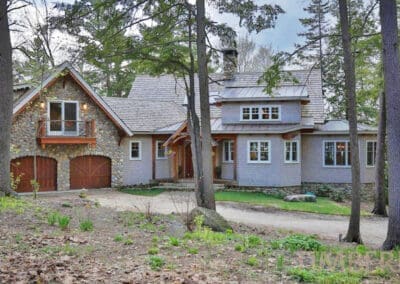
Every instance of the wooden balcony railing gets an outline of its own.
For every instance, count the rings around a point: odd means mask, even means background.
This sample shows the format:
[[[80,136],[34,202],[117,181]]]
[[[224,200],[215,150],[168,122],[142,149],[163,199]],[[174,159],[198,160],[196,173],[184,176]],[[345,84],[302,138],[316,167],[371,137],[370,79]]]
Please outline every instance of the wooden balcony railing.
[[[37,139],[39,144],[44,148],[46,144],[85,144],[96,145],[96,137],[95,128],[96,130],[95,120],[80,121],[70,120],[47,120],[43,119],[38,121],[37,135]]]

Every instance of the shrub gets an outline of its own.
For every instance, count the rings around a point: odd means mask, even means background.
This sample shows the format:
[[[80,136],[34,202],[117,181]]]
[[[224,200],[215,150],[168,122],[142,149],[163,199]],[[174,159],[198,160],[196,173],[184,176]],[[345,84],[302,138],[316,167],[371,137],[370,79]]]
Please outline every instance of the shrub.
[[[94,226],[92,221],[88,219],[86,220],[84,220],[80,222],[79,226],[81,231],[87,232],[88,231],[93,231]]]
[[[345,200],[346,196],[346,194],[345,189],[334,189],[329,195],[329,199],[330,199],[336,202],[343,202]]]
[[[165,261],[162,257],[156,256],[151,256],[149,259],[149,264],[152,270],[159,270],[165,265]]]
[[[70,221],[70,217],[65,215],[58,215],[57,219],[58,225],[62,230],[64,230],[68,228]]]
[[[48,223],[50,226],[54,226],[57,222],[60,215],[58,212],[52,212],[48,214],[47,219]]]
[[[148,254],[153,255],[154,255],[158,254],[159,250],[157,247],[152,247],[154,248],[150,248],[148,251]]]
[[[320,242],[316,240],[315,236],[304,235],[300,234],[295,234],[280,240],[275,240],[271,241],[271,247],[274,249],[282,249],[280,248],[288,249],[292,251],[300,250],[313,251],[319,250],[323,248],[323,246]]]

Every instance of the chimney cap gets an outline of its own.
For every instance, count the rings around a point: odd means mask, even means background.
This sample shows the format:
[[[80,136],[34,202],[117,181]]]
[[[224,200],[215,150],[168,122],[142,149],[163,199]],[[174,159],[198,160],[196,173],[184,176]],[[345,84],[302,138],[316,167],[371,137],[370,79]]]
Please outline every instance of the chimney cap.
[[[236,48],[223,48],[222,51],[223,54],[226,55],[232,55],[237,56],[238,54],[238,52]]]

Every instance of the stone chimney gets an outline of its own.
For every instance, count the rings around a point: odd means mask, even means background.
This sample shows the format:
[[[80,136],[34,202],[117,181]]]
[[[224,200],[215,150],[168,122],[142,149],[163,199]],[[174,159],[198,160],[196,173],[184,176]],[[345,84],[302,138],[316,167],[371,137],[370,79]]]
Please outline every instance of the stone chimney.
[[[224,78],[225,80],[229,80],[233,79],[234,74],[237,72],[237,63],[238,53],[236,49],[234,48],[227,48],[222,50],[223,56],[223,66]]]

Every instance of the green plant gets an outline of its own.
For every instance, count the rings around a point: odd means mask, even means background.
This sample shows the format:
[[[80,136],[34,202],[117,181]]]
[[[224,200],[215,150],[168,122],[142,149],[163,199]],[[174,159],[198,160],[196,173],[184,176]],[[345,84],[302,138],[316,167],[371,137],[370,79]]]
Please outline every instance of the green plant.
[[[279,255],[277,259],[277,261],[276,266],[278,271],[282,271],[284,266],[284,257],[283,255]]]
[[[83,199],[87,198],[87,190],[83,189],[79,194],[79,197]]]
[[[148,250],[148,254],[153,255],[154,255],[158,254],[159,250],[157,247],[153,247]]]
[[[400,253],[400,247],[398,246],[397,246],[393,249],[392,253],[393,257],[393,260],[399,260],[399,255],[400,257],[399,251]]]
[[[256,257],[254,256],[249,257],[246,261],[246,265],[247,264],[250,266],[256,266],[258,265],[258,261]]]
[[[64,202],[64,204],[63,202],[61,206],[67,208],[72,208],[73,207],[71,203],[67,202]]]
[[[392,272],[387,267],[383,268],[377,267],[379,268],[377,268],[371,272],[371,275],[386,279],[390,279],[392,275]]]
[[[133,244],[133,240],[129,238],[128,238],[124,240],[123,243],[125,245],[132,245]]]
[[[81,231],[87,232],[88,231],[93,231],[94,226],[92,221],[88,219],[86,220],[84,220],[80,222],[79,226]]]
[[[235,247],[235,251],[244,252],[246,249],[244,245],[240,244],[236,244]]]
[[[346,197],[346,193],[345,189],[334,189],[329,195],[329,199],[330,199],[336,202],[344,202],[344,201]]]
[[[69,225],[70,221],[70,217],[65,215],[58,215],[57,218],[58,226],[63,230],[67,229]]]
[[[319,250],[323,248],[323,246],[320,242],[316,240],[315,236],[306,235],[298,234],[293,234],[283,239],[277,240],[272,240],[271,243],[271,247],[274,249],[287,249],[291,251],[301,250],[312,251]]]
[[[15,236],[15,241],[17,244],[21,242],[23,238],[22,234],[21,233],[17,233]]]
[[[154,243],[158,243],[159,242],[159,238],[156,236],[155,235],[152,239],[153,244]]]
[[[17,213],[18,214],[22,214],[25,210],[26,208],[31,206],[30,204],[23,200],[16,198],[12,197],[8,197],[4,196],[6,197],[0,197],[0,212],[5,211],[12,211]]]
[[[248,246],[248,247],[253,248],[258,246],[262,244],[262,240],[258,236],[252,235],[250,235],[246,237],[247,242]]]
[[[11,188],[13,191],[16,191],[21,180],[21,177],[24,175],[22,174],[16,176],[15,177],[13,172],[10,172],[10,176]]]
[[[122,242],[124,238],[123,237],[121,234],[118,234],[114,236],[114,241],[117,242]]]
[[[165,261],[162,257],[158,256],[150,256],[149,260],[149,264],[152,270],[159,270],[165,265]]]
[[[48,223],[50,226],[54,226],[57,222],[60,215],[60,213],[56,212],[52,212],[48,214],[47,219]]]
[[[169,243],[173,246],[179,246],[179,240],[177,238],[173,237],[169,237]]]
[[[32,184],[33,191],[33,195],[34,199],[37,199],[37,193],[39,192],[40,186],[39,182],[36,180],[32,179],[31,181],[30,179],[31,186]]]
[[[188,248],[188,252],[191,254],[198,254],[199,250],[198,248]]]
[[[356,248],[356,252],[361,255],[365,256],[367,254],[368,248],[366,246],[362,245],[357,245]]]
[[[288,270],[288,275],[292,276],[293,279],[299,282],[315,283],[350,284],[356,284],[361,283],[362,279],[366,277],[365,273],[362,271],[351,271],[337,272],[333,272],[326,270],[321,270],[307,269],[295,267]]]

